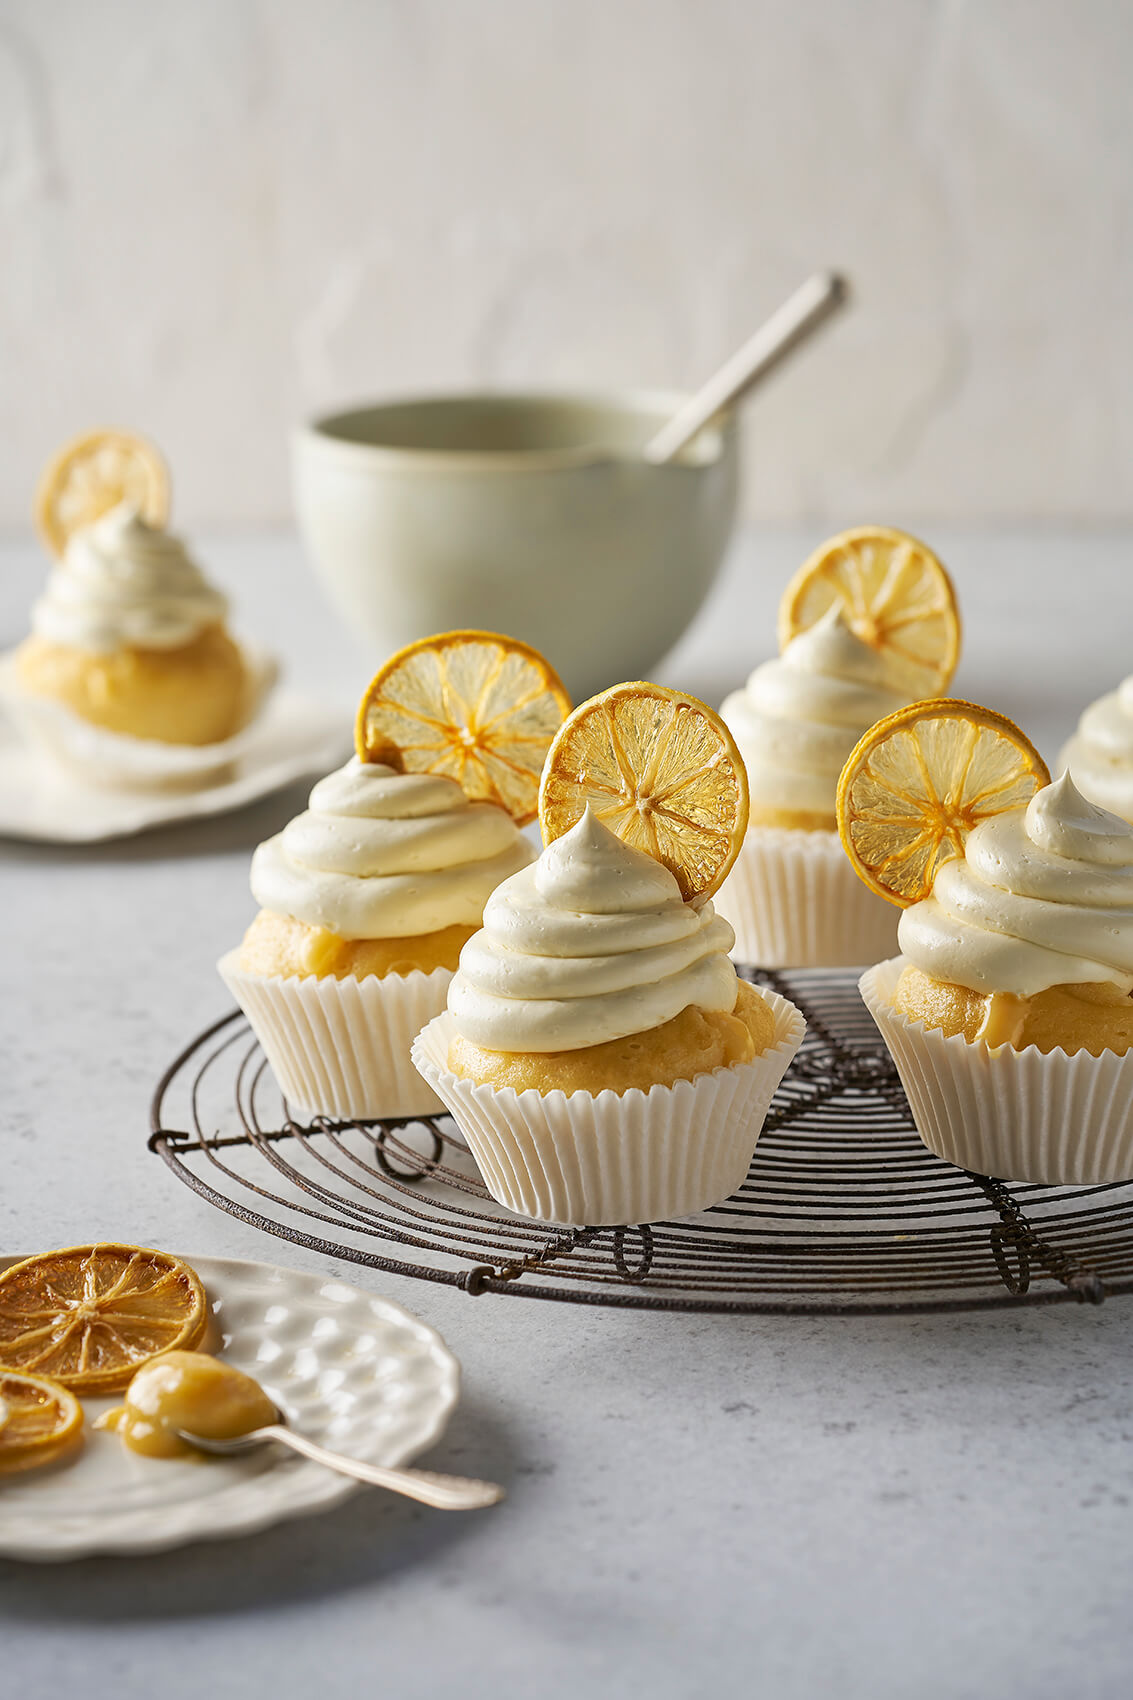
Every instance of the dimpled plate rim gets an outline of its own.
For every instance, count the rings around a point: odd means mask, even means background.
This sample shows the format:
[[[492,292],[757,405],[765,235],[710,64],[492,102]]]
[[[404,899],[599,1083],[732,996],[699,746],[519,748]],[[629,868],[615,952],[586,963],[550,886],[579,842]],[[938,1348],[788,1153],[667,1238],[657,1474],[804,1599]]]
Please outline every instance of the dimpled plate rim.
[[[437,1332],[397,1304],[339,1279],[246,1260],[187,1257],[204,1282],[213,1316],[207,1343],[262,1381],[296,1426],[320,1441],[368,1461],[397,1466],[410,1461],[438,1441],[459,1399],[460,1366]],[[241,1460],[172,1462],[131,1458],[113,1433],[92,1433],[93,1417],[122,1399],[83,1399],[87,1422],[83,1450],[74,1462],[0,1481],[0,1557],[37,1561],[60,1561],[108,1553],[158,1553],[198,1540],[232,1538],[331,1508],[360,1490],[360,1485],[280,1449],[266,1449]],[[364,1355],[355,1351],[360,1338],[368,1341]],[[1,1256],[0,1269],[18,1260]]]

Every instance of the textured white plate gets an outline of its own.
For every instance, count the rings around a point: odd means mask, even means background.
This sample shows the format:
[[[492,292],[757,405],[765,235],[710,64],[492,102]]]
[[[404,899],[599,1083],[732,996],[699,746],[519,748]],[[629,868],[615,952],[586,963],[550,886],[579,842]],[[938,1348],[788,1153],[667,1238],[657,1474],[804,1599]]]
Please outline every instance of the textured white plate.
[[[204,1345],[258,1379],[295,1427],[326,1445],[368,1461],[397,1466],[410,1460],[438,1440],[459,1397],[459,1365],[437,1333],[392,1302],[336,1280],[247,1261],[189,1258],[206,1286],[214,1319]],[[152,1460],[128,1453],[115,1433],[93,1431],[90,1424],[120,1397],[83,1400],[87,1423],[83,1449],[73,1462],[0,1480],[0,1556],[37,1560],[64,1560],[102,1552],[156,1552],[201,1539],[234,1537],[333,1506],[359,1490],[358,1484],[274,1446],[240,1459]]]
[[[275,791],[299,778],[328,771],[344,760],[352,741],[347,713],[300,694],[277,689],[245,736],[240,758],[232,764],[231,778],[195,791],[163,792],[85,786],[36,746],[26,742],[0,714],[0,835],[43,842],[84,843],[129,836],[159,824],[227,812]]]

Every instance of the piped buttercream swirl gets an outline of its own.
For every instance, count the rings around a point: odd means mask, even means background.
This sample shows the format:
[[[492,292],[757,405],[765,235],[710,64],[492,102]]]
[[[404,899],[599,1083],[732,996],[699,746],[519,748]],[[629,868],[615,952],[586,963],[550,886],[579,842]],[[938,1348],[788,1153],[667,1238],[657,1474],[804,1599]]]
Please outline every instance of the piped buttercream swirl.
[[[188,644],[209,626],[225,620],[227,599],[211,585],[177,536],[147,523],[133,506],[122,503],[94,523],[76,531],[49,577],[43,594],[33,606],[31,620],[34,634],[49,642],[97,653],[109,653],[124,648],[171,649]]]
[[[628,1036],[663,1024],[691,1005],[726,1013],[734,1008],[739,983],[728,953],[735,941],[732,930],[707,901],[697,908],[683,901],[675,877],[657,861],[622,842],[588,810],[569,832],[551,843],[533,865],[514,875],[494,892],[485,907],[483,929],[464,945],[458,972],[449,989],[449,1007],[461,1036],[488,1049],[509,1052],[548,1052],[574,1050]]]
[[[1133,674],[1114,691],[1104,696],[1087,708],[1080,718],[1076,734],[1065,747],[1060,758],[1063,766],[1068,767],[1077,786],[1086,797],[1127,820],[1133,821],[1133,678]]]
[[[409,937],[456,925],[477,926],[493,888],[532,860],[533,851],[508,814],[492,803],[470,801],[455,781],[441,775],[399,774],[386,765],[362,763],[356,757],[313,787],[307,810],[255,850],[251,871],[252,892],[261,907],[352,940]]]
[[[792,640],[780,656],[757,667],[743,688],[727,696],[719,712],[737,739],[747,769],[752,807],[834,817],[839,773],[859,738],[878,720],[918,697],[923,688],[892,655],[873,649],[854,634],[836,605],[807,631]]]
[[[1058,984],[1110,983],[1127,992],[1133,988],[1133,826],[1084,799],[1066,772],[1061,778],[1037,793],[1026,808],[983,820],[967,837],[964,857],[944,864],[936,873],[931,897],[904,910],[897,930],[901,950],[910,963],[936,978],[982,993],[1004,992],[1027,998]]]

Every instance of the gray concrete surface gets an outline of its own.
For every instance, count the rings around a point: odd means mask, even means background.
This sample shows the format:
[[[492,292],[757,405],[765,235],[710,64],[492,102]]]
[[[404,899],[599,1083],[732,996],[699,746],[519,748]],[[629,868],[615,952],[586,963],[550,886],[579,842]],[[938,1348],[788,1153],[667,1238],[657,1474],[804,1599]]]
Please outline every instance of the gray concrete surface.
[[[361,1695],[410,1700],[505,1694],[861,1700],[1116,1700],[1133,1690],[1133,1300],[972,1316],[834,1320],[654,1316],[481,1298],[347,1268],[349,1278],[388,1292],[440,1328],[466,1367],[466,1396],[433,1462],[504,1479],[511,1497],[498,1512],[457,1520],[370,1495],[322,1518],[157,1558],[42,1568],[0,1562],[0,1694],[15,1696],[73,1691],[100,1700],[169,1700]],[[325,1261],[244,1227],[193,1197],[145,1149],[147,1101],[157,1076],[185,1040],[227,1006],[212,965],[251,916],[246,867],[252,846],[302,804],[302,787],[228,818],[87,850],[0,845],[4,961],[0,987],[0,1249],[19,1251],[103,1235],[323,1269]],[[1051,756],[1084,701],[1133,669],[1133,538],[1101,535],[933,535],[963,598],[969,642],[956,690],[1015,714]],[[246,625],[294,657],[294,675],[350,702],[368,667],[324,611],[292,540],[255,538],[201,548],[234,592]],[[659,675],[717,698],[772,648],[772,609],[785,576],[814,539],[785,533],[744,538],[711,606]],[[14,641],[43,565],[30,547],[0,550],[0,639]]]

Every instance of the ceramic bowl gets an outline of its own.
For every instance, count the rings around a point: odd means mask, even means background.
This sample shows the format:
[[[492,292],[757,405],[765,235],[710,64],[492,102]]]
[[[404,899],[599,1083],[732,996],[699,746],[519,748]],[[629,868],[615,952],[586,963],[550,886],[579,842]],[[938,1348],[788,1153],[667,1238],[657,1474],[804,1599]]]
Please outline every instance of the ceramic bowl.
[[[466,627],[504,631],[534,644],[552,660],[577,700],[621,679],[646,676],[688,627],[716,576],[731,532],[737,497],[737,444],[733,419],[705,429],[675,463],[657,467],[642,459],[641,447],[684,398],[677,394],[629,393],[588,399],[553,395],[466,395],[391,402],[327,416],[298,431],[294,449],[294,487],[301,530],[332,600],[353,631],[363,634],[378,662],[405,643],[435,631]]]

